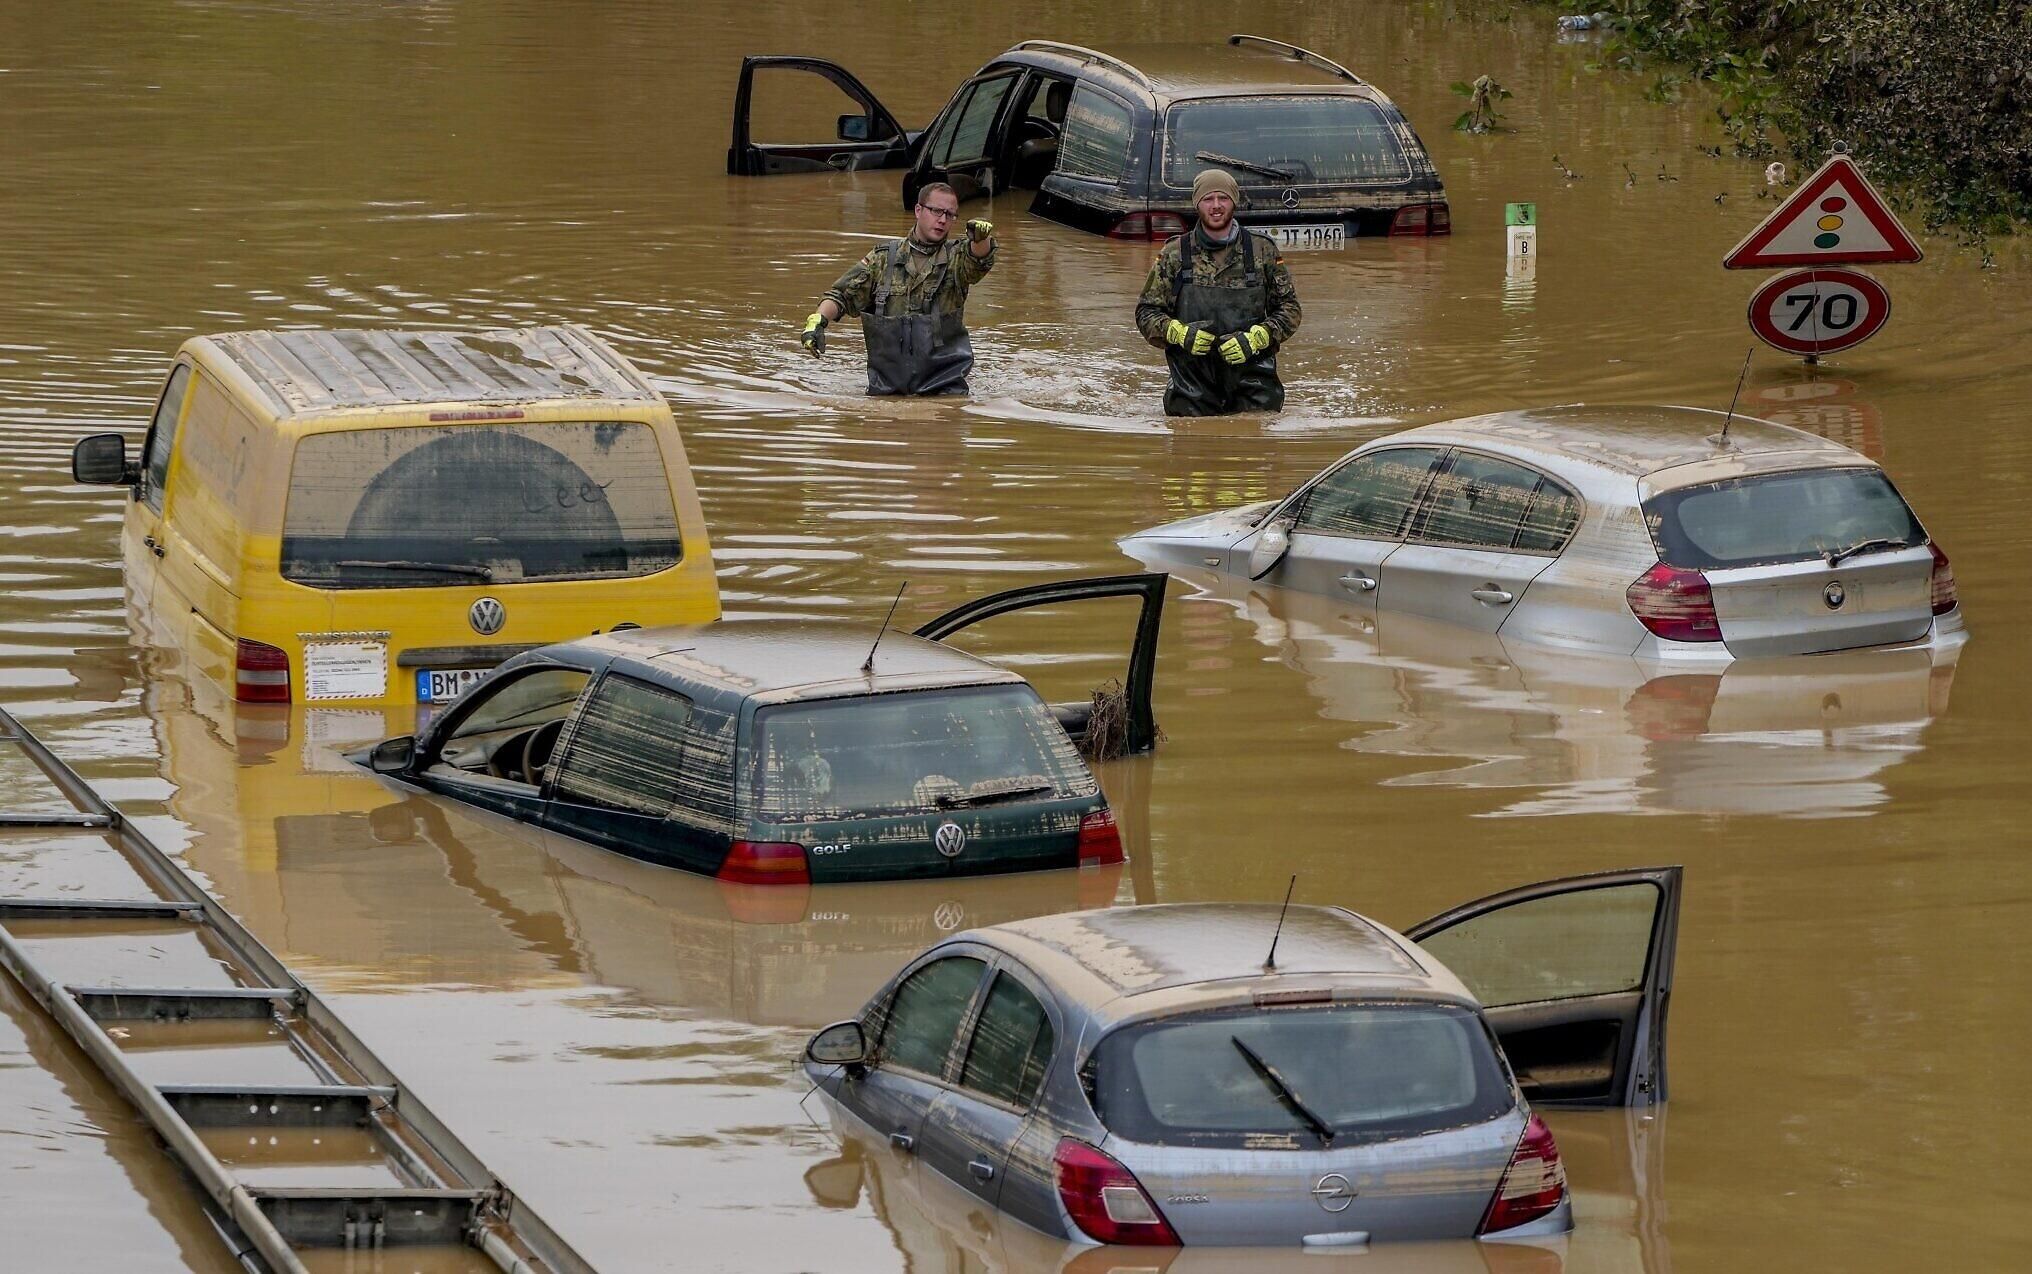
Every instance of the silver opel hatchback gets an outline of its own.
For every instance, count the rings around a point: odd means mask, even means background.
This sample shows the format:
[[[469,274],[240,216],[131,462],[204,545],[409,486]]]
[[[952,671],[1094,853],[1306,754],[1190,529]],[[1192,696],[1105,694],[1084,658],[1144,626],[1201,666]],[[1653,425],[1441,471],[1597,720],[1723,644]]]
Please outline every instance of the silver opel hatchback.
[[[1184,904],[1103,909],[1007,923],[959,934],[919,955],[873,997],[859,1018],[825,1027],[806,1046],[806,1070],[840,1119],[854,1121],[1008,1216],[1053,1237],[1094,1243],[1332,1248],[1399,1239],[1527,1239],[1569,1230],[1572,1214],[1556,1143],[1530,1104],[1647,1105],[1665,1100],[1665,1038],[1681,880],[1677,866],[1615,872],[1534,884],[1462,906],[1400,934],[1342,908],[1264,904]]]
[[[1962,618],[1949,561],[1875,461],[1828,439],[1767,421],[1684,407],[1562,407],[1484,415],[1407,430],[1361,446],[1281,500],[1211,513],[1136,533],[1120,542],[1130,556],[1186,572],[1205,570],[1353,600],[1367,608],[1424,615],[1512,639],[1661,659],[1711,662],[1879,646],[1944,647],[1964,640]]]

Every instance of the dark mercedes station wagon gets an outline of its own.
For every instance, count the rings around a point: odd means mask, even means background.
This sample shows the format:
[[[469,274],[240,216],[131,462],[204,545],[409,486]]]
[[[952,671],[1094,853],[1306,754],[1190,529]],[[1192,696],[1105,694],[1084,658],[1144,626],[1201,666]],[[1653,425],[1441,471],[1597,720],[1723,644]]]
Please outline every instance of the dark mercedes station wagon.
[[[415,736],[395,737],[352,757],[391,779],[637,858],[746,884],[791,884],[943,877],[1119,863],[1125,856],[1110,806],[1080,752],[1083,745],[1105,754],[1147,750],[1155,741],[1149,690],[1166,575],[1152,574],[1078,580],[1014,590],[979,599],[908,634],[845,622],[759,619],[611,632],[528,651],[507,661]],[[1078,704],[1048,705],[1023,677],[940,640],[981,620],[1031,607],[1108,597],[1139,597],[1143,605],[1124,688]]]
[[[949,182],[962,200],[1018,190],[1036,191],[1030,211],[1058,222],[1124,239],[1165,239],[1184,231],[1197,219],[1190,191],[1196,174],[1210,166],[1231,172],[1241,187],[1243,219],[1290,249],[1337,249],[1355,235],[1429,235],[1450,233],[1450,211],[1443,185],[1420,139],[1389,96],[1322,54],[1264,37],[1237,33],[1223,44],[1127,47],[1120,56],[1049,40],[1024,40],[978,71],[923,131],[907,131],[858,79],[836,63],[811,57],[751,56],[742,61],[727,171],[740,175],[906,168],[901,193],[907,211],[926,182]],[[759,78],[774,95],[796,91],[780,81],[801,73],[824,77],[861,107],[838,117],[836,141],[757,143],[751,125]]]

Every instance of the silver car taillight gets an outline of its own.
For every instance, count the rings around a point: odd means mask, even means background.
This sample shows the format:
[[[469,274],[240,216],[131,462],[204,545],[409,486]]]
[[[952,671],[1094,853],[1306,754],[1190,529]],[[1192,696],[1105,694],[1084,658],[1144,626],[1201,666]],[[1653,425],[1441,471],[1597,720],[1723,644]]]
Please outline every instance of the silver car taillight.
[[[1949,559],[1936,542],[1930,542],[1928,546],[1932,559],[1931,584],[1931,611],[1934,616],[1941,616],[1954,610],[1958,604],[1958,591]]]

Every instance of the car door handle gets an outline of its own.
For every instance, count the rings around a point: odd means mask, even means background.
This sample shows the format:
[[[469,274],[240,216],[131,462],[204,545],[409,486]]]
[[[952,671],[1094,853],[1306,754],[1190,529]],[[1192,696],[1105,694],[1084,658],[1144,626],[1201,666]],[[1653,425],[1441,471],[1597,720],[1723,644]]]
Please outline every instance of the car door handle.
[[[889,1140],[893,1147],[907,1154],[914,1153],[915,1143],[915,1138],[909,1134],[899,1131],[890,1133]]]
[[[1373,578],[1356,572],[1352,572],[1339,578],[1339,583],[1350,591],[1365,592],[1374,591],[1377,587],[1377,581]]]
[[[968,1163],[969,1171],[976,1179],[985,1182],[992,1180],[995,1174],[995,1169],[992,1163],[984,1159],[976,1159]]]
[[[1513,593],[1492,585],[1471,590],[1471,596],[1477,601],[1493,605],[1507,605],[1514,600]]]

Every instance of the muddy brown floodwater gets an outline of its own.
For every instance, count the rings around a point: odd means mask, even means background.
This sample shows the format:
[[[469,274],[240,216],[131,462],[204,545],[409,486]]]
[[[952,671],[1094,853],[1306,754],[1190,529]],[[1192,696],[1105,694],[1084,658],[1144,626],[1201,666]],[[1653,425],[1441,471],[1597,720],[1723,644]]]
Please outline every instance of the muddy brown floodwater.
[[[1300,900],[1349,904],[1396,924],[1530,878],[1661,861],[1687,865],[1667,1108],[1652,1116],[1555,1113],[1580,1215],[1562,1252],[1371,1252],[1360,1269],[2024,1268],[2032,1122],[2019,1080],[2032,992],[2026,697],[2032,603],[2018,583],[2032,552],[2032,253],[2007,241],[1993,270],[1936,238],[1923,265],[1884,269],[1897,311],[1880,337],[1816,369],[1760,352],[1745,405],[1880,456],[1952,557],[1973,639],[1945,670],[1862,656],[1662,679],[1394,623],[1363,628],[1325,602],[1176,586],[1159,666],[1160,752],[1106,768],[1135,861],[1121,873],[820,891],[766,901],[392,791],[346,768],[331,745],[381,733],[380,713],[236,711],[169,658],[130,647],[114,495],[67,485],[67,450],[88,431],[140,428],[172,350],[189,333],[277,325],[588,323],[657,376],[675,405],[700,477],[730,613],[877,616],[901,578],[913,616],[1013,583],[1126,568],[1117,535],[1198,510],[1279,492],[1351,445],[1401,425],[1549,401],[1726,403],[1745,348],[1750,275],[1723,273],[1718,258],[1763,212],[1760,164],[1711,157],[1711,103],[1653,104],[1535,9],[1403,2],[1221,6],[1051,0],[1019,6],[452,2],[214,1],[113,8],[0,1],[0,698],[188,862],[525,1196],[603,1270],[1048,1270],[1075,1259],[808,1122],[794,1060],[807,1030],[849,1012],[908,953],[955,926],[1108,902],[1276,897],[1295,870]],[[1321,48],[1393,93],[1430,146],[1450,191],[1456,234],[1292,258],[1307,318],[1288,356],[1284,416],[1169,423],[1158,413],[1162,363],[1128,323],[1151,249],[1084,236],[995,201],[1004,257],[970,308],[980,363],[971,402],[866,402],[850,325],[819,364],[796,351],[795,326],[848,258],[903,226],[896,173],[758,180],[722,176],[734,74],[742,52],[824,53],[848,63],[913,127],[969,72],[1018,38],[1217,40],[1234,24]],[[0,979],[0,1163],[8,1269],[232,1269],[143,1126],[12,984]],[[1114,626],[1079,616],[1034,617],[1000,638],[1050,688],[1091,685],[1121,658]],[[105,847],[15,835],[0,842],[0,891],[92,887]],[[1448,83],[1488,73],[1513,90],[1506,133],[1460,136]],[[1505,282],[1502,203],[1538,203],[1542,253],[1534,282]],[[280,1172],[344,1150],[275,1147]]]

